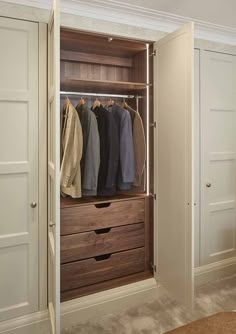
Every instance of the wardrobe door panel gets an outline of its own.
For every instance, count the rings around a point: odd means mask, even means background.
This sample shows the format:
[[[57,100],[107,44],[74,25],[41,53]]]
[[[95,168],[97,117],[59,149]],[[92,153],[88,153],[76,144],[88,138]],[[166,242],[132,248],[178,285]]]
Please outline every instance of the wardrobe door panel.
[[[38,203],[38,90],[38,24],[29,22],[5,18],[0,18],[0,42],[2,48],[0,66],[0,115],[1,119],[0,126],[0,258],[0,321],[31,313],[38,310],[38,296],[39,292],[38,279],[38,206],[34,207],[33,202]]]
[[[59,10],[59,0],[54,0],[48,28],[48,307],[52,334],[60,334],[60,33]]]
[[[155,138],[155,158],[157,169],[155,175],[155,184],[157,195],[157,201],[155,205],[155,215],[158,226],[155,231],[155,238],[157,247],[155,251],[155,262],[157,266],[157,278],[169,291],[176,299],[186,305],[191,306],[193,298],[193,210],[194,205],[193,192],[193,141],[192,134],[193,112],[193,24],[188,24],[156,43],[157,56],[155,60],[155,80],[154,93],[157,112],[157,128]]]
[[[214,52],[205,51],[201,51],[201,130],[201,240],[201,245],[200,264],[205,265],[213,262],[220,261],[236,256],[236,212],[235,208],[236,188],[236,137],[235,133],[236,121],[236,56]]]

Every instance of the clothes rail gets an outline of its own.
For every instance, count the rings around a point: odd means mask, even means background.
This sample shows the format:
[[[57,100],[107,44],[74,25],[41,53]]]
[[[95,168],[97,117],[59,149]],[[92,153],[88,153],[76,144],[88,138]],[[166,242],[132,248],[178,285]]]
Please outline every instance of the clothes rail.
[[[126,98],[134,98],[138,99],[143,97],[142,96],[136,95],[128,95],[112,94],[96,93],[80,92],[64,91],[60,91],[61,96],[62,95],[71,96],[82,96],[80,97],[87,96],[92,96],[103,97]]]

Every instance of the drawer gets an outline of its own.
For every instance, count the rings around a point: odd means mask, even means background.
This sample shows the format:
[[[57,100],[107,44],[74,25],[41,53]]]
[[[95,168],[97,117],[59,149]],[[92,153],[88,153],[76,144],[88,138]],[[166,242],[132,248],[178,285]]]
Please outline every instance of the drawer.
[[[109,280],[144,271],[144,257],[144,247],[113,254],[103,255],[98,257],[66,264],[61,264],[61,292],[66,291],[93,284]]]
[[[144,199],[139,199],[137,200],[132,200],[112,202],[103,203],[87,205],[83,206],[74,206],[61,209],[61,235],[65,235],[72,234],[106,228],[110,227],[126,225],[135,223],[144,222]]]
[[[65,263],[93,257],[104,254],[117,252],[140,247],[144,246],[144,223],[138,223],[129,225],[111,228],[104,229],[76,234],[71,235],[61,236],[61,263]]]

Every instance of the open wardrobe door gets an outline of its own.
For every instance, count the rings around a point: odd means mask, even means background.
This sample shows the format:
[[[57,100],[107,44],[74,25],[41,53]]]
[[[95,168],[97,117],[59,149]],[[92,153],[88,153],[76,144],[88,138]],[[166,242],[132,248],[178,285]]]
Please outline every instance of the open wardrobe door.
[[[154,90],[157,127],[155,138],[155,159],[157,170],[155,184],[157,199],[155,209],[155,219],[156,223],[155,236],[156,240],[155,259],[157,266],[157,278],[159,283],[166,287],[175,299],[188,307],[192,306],[194,293],[193,274],[193,210],[194,206],[193,191],[193,107],[193,58],[194,54],[193,35],[193,24],[190,23],[159,41],[155,44],[156,56],[154,62]]]
[[[48,26],[48,306],[51,325],[51,333],[60,334],[60,129],[60,114],[59,110],[60,106],[60,36],[59,7],[58,0],[53,0],[53,8]]]

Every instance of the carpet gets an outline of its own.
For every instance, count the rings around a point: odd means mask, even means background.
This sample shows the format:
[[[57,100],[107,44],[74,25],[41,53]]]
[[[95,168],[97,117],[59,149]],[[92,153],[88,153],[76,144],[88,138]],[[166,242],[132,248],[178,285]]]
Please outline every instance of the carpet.
[[[218,313],[214,315],[201,319],[191,322],[191,323],[179,328],[172,330],[165,334],[235,334],[236,332],[236,313],[234,312],[225,312],[223,313]]]
[[[108,314],[99,318],[95,318],[85,322],[81,322],[76,325],[63,329],[61,334],[162,334],[198,319],[205,317],[224,311],[231,311],[236,310],[236,275],[226,279],[207,284],[201,287],[196,289],[195,308],[193,313],[185,309],[175,301],[166,293],[160,296],[157,300],[144,303],[140,306],[129,309],[125,309],[121,312]],[[218,334],[225,334],[224,331]],[[206,334],[212,334],[211,332]]]

